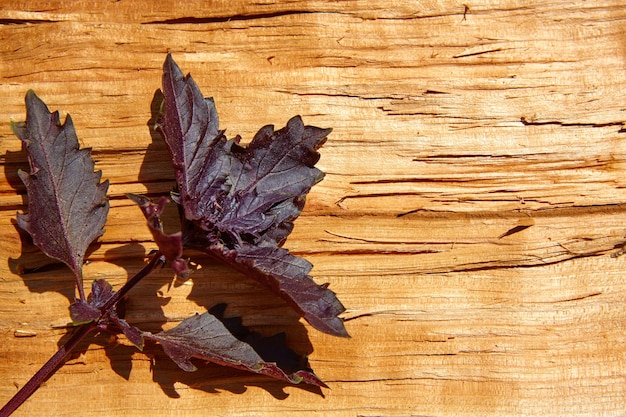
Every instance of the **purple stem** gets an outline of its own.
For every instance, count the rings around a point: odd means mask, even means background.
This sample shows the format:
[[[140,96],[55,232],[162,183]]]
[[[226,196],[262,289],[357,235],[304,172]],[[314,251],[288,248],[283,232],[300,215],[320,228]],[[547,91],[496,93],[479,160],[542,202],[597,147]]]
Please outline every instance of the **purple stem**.
[[[98,323],[107,313],[112,308],[142,279],[154,270],[159,263],[164,263],[165,259],[161,253],[157,252],[146,266],[122,286],[119,291],[115,292],[106,302],[101,309],[101,315],[100,319],[80,326],[76,329],[67,342],[60,346],[58,350],[31,378],[0,410],[0,417],[8,417],[36,391],[40,385],[50,377],[64,362],[67,357],[78,344],[83,339],[91,332],[99,327]]]
[[[134,276],[125,283],[118,291],[114,293],[112,297],[108,299],[102,307],[101,310],[102,315],[106,314],[106,312],[116,305],[137,283],[156,269],[157,265],[161,264],[161,265],[165,264],[165,258],[160,252],[156,252],[153,257],[147,265]]]
[[[82,272],[80,278],[77,274],[76,279],[76,283],[79,295],[80,300],[85,301],[86,299],[84,289],[83,287]]]

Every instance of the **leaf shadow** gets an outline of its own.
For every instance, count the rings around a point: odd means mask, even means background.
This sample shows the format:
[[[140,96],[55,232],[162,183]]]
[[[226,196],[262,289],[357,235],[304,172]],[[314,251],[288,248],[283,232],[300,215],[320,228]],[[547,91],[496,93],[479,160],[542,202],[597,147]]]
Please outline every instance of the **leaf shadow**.
[[[64,364],[70,361],[75,360],[85,354],[93,344],[102,347],[110,362],[111,368],[114,372],[126,380],[129,380],[132,369],[132,355],[139,351],[133,346],[123,344],[118,341],[116,335],[102,331],[96,331],[79,343],[70,353],[70,355]],[[70,338],[74,332],[69,331],[56,343],[59,347],[63,346]]]
[[[117,306],[117,314],[128,322],[144,331],[160,331],[167,320],[162,308],[169,303],[170,298],[163,295],[161,289],[164,284],[171,280],[173,274],[168,270],[163,271],[155,271],[140,281]],[[136,242],[106,250],[104,260],[117,265],[126,271],[128,279],[137,273],[144,265],[137,260],[146,258],[145,248]],[[132,369],[132,355],[138,351],[135,347],[121,344],[109,342],[103,345],[105,353],[110,360],[112,369],[119,375],[128,380]]]
[[[157,119],[160,113],[160,109],[164,99],[161,89],[157,89],[154,94],[150,105],[151,117],[147,123],[152,142],[147,148],[140,169],[138,176],[138,181],[143,184],[147,191],[147,196],[163,195],[167,195],[173,188],[175,184],[175,177],[173,169],[171,167],[171,158],[164,140],[155,127]]]

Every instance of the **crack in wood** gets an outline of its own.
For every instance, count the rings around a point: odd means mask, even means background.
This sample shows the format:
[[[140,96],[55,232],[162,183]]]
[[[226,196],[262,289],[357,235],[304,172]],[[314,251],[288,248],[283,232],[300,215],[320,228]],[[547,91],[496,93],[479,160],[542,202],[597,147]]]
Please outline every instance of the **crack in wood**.
[[[52,23],[56,23],[60,20],[44,19],[17,19],[5,18],[0,20],[0,26],[7,25],[20,25],[37,24]]]
[[[280,89],[276,89],[275,92],[305,97],[327,97],[348,98],[352,98],[366,101],[385,100],[401,100],[405,98],[405,97],[401,95],[377,96],[365,96],[356,94],[340,93],[311,92],[300,92],[288,90]],[[447,94],[449,93],[437,92],[432,92],[429,94]]]
[[[564,299],[547,301],[543,302],[537,302],[539,305],[539,303],[543,304],[564,303],[576,301],[580,301],[586,299],[598,296],[604,294],[601,292],[595,292],[583,295]]]
[[[531,212],[533,217],[557,217],[583,215],[622,213],[626,213],[626,204],[614,204],[590,205],[576,205],[561,207],[550,207],[527,210],[513,209],[505,211],[501,210],[496,212],[485,210],[480,210],[472,212],[461,212],[420,209],[411,210],[394,216],[398,217],[402,217],[414,214],[418,214],[422,217],[448,218],[453,219],[461,218],[472,219],[503,218],[519,218],[520,214],[524,212],[527,216]]]
[[[301,15],[317,13],[319,12],[304,10],[288,10],[286,11],[280,11],[269,13],[245,14],[236,14],[228,16],[214,17],[197,17],[191,16],[145,22],[141,24],[148,25],[156,24],[154,25],[198,24],[225,23],[239,21],[245,21],[263,19],[267,19],[295,15]]]
[[[486,50],[482,51],[472,52],[458,54],[453,56],[453,58],[462,58],[476,56],[492,53],[499,52],[503,50],[503,48],[496,48],[494,49]]]
[[[362,242],[366,243],[385,244],[402,244],[425,245],[434,245],[439,244],[442,242],[430,241],[417,241],[395,240],[390,240],[386,241],[373,239],[361,238],[347,235],[333,232],[328,230],[324,230],[324,232],[330,235],[341,238],[349,240]]]
[[[556,120],[538,121],[533,120],[529,120],[523,116],[520,118],[520,122],[525,126],[532,126],[555,125],[565,127],[586,127],[601,128],[605,127],[618,126],[622,127],[617,133],[622,133],[626,132],[626,128],[623,128],[626,122],[622,121],[618,121],[601,123],[594,123],[572,122],[565,122]]]
[[[510,229],[498,236],[498,240],[503,238],[520,232],[532,226],[532,224],[527,224],[529,225],[518,225]]]

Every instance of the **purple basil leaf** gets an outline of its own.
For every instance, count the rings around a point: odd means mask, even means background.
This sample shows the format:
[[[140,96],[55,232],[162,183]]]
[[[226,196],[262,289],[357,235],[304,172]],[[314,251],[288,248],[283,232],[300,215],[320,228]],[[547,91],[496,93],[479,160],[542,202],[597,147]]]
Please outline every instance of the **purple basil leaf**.
[[[325,284],[317,285],[308,274],[312,267],[311,263],[304,259],[291,254],[284,248],[263,246],[257,247],[245,243],[235,254],[235,259],[238,269],[261,282],[267,282],[277,293],[281,295],[314,327],[326,333],[344,337],[348,337],[342,320],[336,316],[344,310],[333,292],[327,289]],[[228,252],[225,257],[228,260]]]
[[[187,263],[182,258],[183,247],[182,240],[182,232],[178,232],[174,234],[168,235],[163,232],[163,227],[159,216],[162,212],[165,205],[169,200],[163,196],[156,204],[146,197],[133,194],[126,194],[128,198],[137,203],[148,221],[148,226],[160,251],[170,263],[177,275],[182,278],[186,278],[188,275]]]
[[[75,325],[87,323],[101,318],[102,314],[101,309],[109,298],[114,294],[112,287],[106,280],[101,279],[97,280],[94,280],[92,284],[92,290],[86,301],[84,300],[76,300],[70,307],[70,315]]]
[[[204,99],[191,76],[186,78],[168,53],[164,66],[163,91],[165,101],[161,115],[157,119],[157,127],[163,135],[173,160],[176,177],[182,201],[176,201],[182,204],[186,219],[199,220],[211,213],[211,207],[197,207],[192,203],[206,195],[216,194],[220,192],[225,183],[231,160],[226,151],[222,149],[226,139],[218,129],[217,113],[212,99]],[[220,170],[210,168],[224,165]],[[217,152],[211,152],[215,146]]]
[[[74,325],[85,324],[100,319],[101,315],[101,311],[97,308],[96,308],[88,302],[78,299],[74,303],[70,305],[70,315],[72,319]]]
[[[274,363],[264,361],[260,355],[248,344],[234,337],[219,319],[209,313],[205,312],[183,320],[179,325],[171,329],[155,334],[144,332],[143,337],[159,342],[168,356],[182,369],[189,372],[197,370],[190,358],[198,358],[226,366],[266,375],[296,384],[302,382],[323,387],[327,387],[316,375],[309,370],[298,370],[288,375]]]
[[[128,339],[132,343],[140,350],[143,350],[144,345],[144,341],[143,332],[137,328],[129,324],[124,320],[120,318],[115,314],[109,314],[109,320],[122,331],[122,332]]]
[[[88,302],[96,308],[100,308],[104,306],[109,299],[113,296],[114,292],[111,285],[105,280],[103,279],[93,280],[92,286],[92,290],[88,298]]]
[[[18,224],[31,235],[35,244],[48,256],[60,260],[69,266],[74,273],[81,299],[84,299],[82,284],[82,264],[88,246],[103,233],[109,206],[106,194],[109,185],[108,181],[100,183],[101,171],[95,172],[89,149],[79,149],[79,145],[71,117],[67,116],[65,124],[61,125],[58,111],[51,114],[45,104],[31,89],[26,95],[27,118],[25,122],[13,123],[12,128],[27,150],[30,164],[30,174],[20,170],[19,175],[26,187],[28,195],[28,214],[18,214]]]
[[[120,318],[117,313],[117,309],[118,303],[115,307],[110,309],[104,314],[101,313],[101,323],[107,325],[112,323],[119,330],[140,350],[143,350],[144,340],[140,330],[130,325],[124,320]],[[88,303],[96,309],[100,311],[115,293],[109,283],[102,279],[93,281],[92,290],[88,298]]]
[[[84,324],[93,321],[98,321],[98,324],[107,329],[117,332],[121,332],[138,348],[142,351],[144,344],[144,339],[140,330],[130,325],[124,320],[119,318],[115,306],[107,311],[102,311],[106,303],[115,293],[111,285],[106,280],[100,279],[92,282],[92,290],[88,297],[87,301],[81,300],[76,300],[70,307],[70,312],[74,325]]]
[[[280,248],[293,228],[293,222],[303,209],[306,195],[314,184],[322,179],[323,173],[314,166],[320,157],[317,151],[331,130],[304,125],[299,116],[292,118],[285,128],[275,131],[272,126],[265,126],[257,133],[247,149],[239,145],[239,137],[229,140],[219,131],[217,113],[212,99],[205,99],[192,78],[183,74],[169,54],[164,65],[163,86],[164,108],[156,123],[171,153],[178,186],[177,202],[183,207],[183,244],[187,247],[200,248],[242,272],[266,285],[286,300],[312,325],[321,331],[338,336],[348,336],[342,320],[338,317],[345,309],[327,285],[317,285],[308,274],[311,264]]]

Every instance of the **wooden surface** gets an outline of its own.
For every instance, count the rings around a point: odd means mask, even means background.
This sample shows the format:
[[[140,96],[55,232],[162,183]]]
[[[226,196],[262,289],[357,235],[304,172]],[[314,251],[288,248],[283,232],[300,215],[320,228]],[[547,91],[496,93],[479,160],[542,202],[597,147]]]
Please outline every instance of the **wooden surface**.
[[[127,307],[127,320],[149,331],[171,326],[192,313],[226,301],[231,315],[242,315],[246,324],[265,334],[286,330],[291,347],[310,356],[311,365],[331,389],[320,392],[214,366],[187,375],[165,359],[157,347],[147,347],[145,354],[134,351],[125,340],[99,337],[63,367],[15,414],[22,416],[208,416],[435,416],[570,415],[613,416],[626,414],[626,256],[620,256],[626,240],[626,8],[621,1],[562,1],[522,3],[515,1],[462,2],[338,1],[245,2],[61,1],[1,1],[0,6],[0,253],[0,365],[0,402],[6,402],[49,357],[66,334],[73,279],[65,268],[52,264],[15,228],[15,213],[25,209],[24,189],[15,172],[28,165],[8,122],[25,120],[24,95],[31,87],[52,108],[72,115],[82,146],[92,148],[97,167],[109,181],[111,208],[105,233],[85,268],[86,282],[104,277],[117,287],[145,264],[144,254],[155,247],[138,209],[123,196],[127,191],[157,196],[172,189],[173,177],[164,145],[151,139],[147,126],[153,93],[160,85],[161,65],[169,50],[185,72],[191,72],[204,93],[215,98],[222,127],[249,140],[259,127],[270,122],[281,128],[292,115],[301,114],[307,124],[334,128],[318,164],[328,175],[313,191],[286,247],[313,262],[317,282],[328,282],[348,309],[344,315],[351,340],[337,339],[313,330],[261,286],[195,253],[189,254],[199,268],[188,282],[173,284],[169,269],[152,276],[135,289]],[[174,214],[165,218],[175,230]]]

